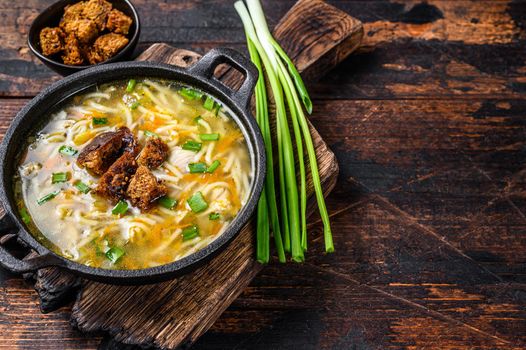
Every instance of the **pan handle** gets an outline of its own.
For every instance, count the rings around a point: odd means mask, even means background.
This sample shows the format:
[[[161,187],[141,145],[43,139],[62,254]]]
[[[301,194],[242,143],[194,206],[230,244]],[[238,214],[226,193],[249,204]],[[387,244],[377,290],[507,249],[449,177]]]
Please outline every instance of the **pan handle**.
[[[0,265],[14,273],[24,273],[38,270],[45,267],[62,265],[62,260],[51,254],[44,254],[31,259],[23,260],[19,259],[14,256],[4,247],[0,244]],[[5,213],[0,219],[0,236],[9,233],[16,232],[18,229],[15,223],[9,214]]]
[[[195,64],[187,69],[190,73],[208,80],[215,86],[231,98],[244,110],[249,110],[253,91],[258,79],[258,71],[252,62],[236,50],[225,48],[214,48],[206,54]],[[244,80],[242,86],[236,91],[228,87],[224,84],[214,77],[214,72],[219,64],[227,64],[233,67],[239,71],[244,75]]]

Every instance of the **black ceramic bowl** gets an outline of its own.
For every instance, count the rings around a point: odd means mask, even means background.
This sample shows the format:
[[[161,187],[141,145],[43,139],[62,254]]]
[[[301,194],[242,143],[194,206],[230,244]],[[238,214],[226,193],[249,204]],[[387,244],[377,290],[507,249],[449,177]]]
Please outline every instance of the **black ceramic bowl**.
[[[56,266],[90,279],[113,284],[141,284],[155,282],[175,277],[204,262],[222,249],[240,230],[250,218],[257,204],[262,188],[266,170],[265,163],[266,157],[263,143],[259,128],[250,111],[250,100],[259,73],[252,63],[238,52],[230,49],[214,49],[207,54],[197,63],[188,69],[163,64],[146,62],[126,62],[102,65],[87,69],[60,80],[44,90],[32,100],[18,113],[7,132],[0,146],[0,198],[5,210],[5,215],[0,218],[0,236],[9,233],[16,233],[20,240],[39,253],[39,257],[27,260],[16,259],[5,247],[0,245],[0,264],[10,270],[19,273],[37,270],[49,266]],[[232,116],[246,139],[250,155],[253,177],[247,202],[224,232],[206,247],[182,259],[172,263],[152,268],[137,270],[113,270],[89,267],[64,258],[54,253],[42,245],[29,233],[16,208],[13,190],[13,179],[18,167],[20,155],[28,137],[35,134],[47,121],[43,116],[49,116],[51,111],[66,99],[94,85],[140,76],[173,80],[202,90],[218,99],[232,112]],[[239,90],[235,91],[227,87],[213,76],[215,68],[222,63],[229,64],[244,74],[245,79]]]
[[[64,64],[59,57],[47,57],[42,54],[39,35],[41,30],[46,27],[57,27],[63,14],[65,6],[79,2],[80,0],[60,0],[47,8],[34,20],[30,28],[28,36],[28,45],[31,51],[47,66],[61,75],[66,76],[96,65],[87,65],[77,66]],[[140,22],[138,14],[135,8],[129,0],[108,0],[115,8],[129,16],[133,21],[128,34],[126,36],[129,40],[128,44],[114,56],[100,64],[124,61],[130,58],[139,40],[140,32]]]

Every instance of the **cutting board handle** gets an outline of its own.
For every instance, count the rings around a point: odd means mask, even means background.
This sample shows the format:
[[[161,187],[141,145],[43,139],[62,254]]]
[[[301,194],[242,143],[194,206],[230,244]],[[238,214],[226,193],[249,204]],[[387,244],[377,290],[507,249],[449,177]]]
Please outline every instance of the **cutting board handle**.
[[[244,110],[250,112],[250,104],[252,93],[258,79],[258,71],[254,64],[247,58],[237,51],[229,48],[215,48],[210,51],[199,60],[195,65],[191,66],[188,70],[191,74],[210,80],[217,88],[230,97]],[[244,79],[242,85],[237,91],[233,90],[215,77],[214,73],[216,69],[221,64],[226,64],[234,68],[244,75]]]

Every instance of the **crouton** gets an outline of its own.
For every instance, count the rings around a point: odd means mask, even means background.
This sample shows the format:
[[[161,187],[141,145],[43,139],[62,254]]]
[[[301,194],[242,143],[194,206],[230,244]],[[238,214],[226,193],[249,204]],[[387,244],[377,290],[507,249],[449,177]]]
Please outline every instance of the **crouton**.
[[[83,17],[92,21],[96,24],[98,29],[102,32],[106,26],[107,18],[112,8],[112,4],[104,0],[90,0],[86,2],[84,7],[82,10],[82,15]]]
[[[73,33],[72,33],[67,36],[65,40],[64,51],[62,57],[64,64],[73,65],[83,65],[84,61],[80,48],[79,42],[78,41]]]
[[[155,201],[166,194],[167,190],[166,186],[159,181],[146,166],[140,165],[131,180],[127,189],[126,194],[132,205],[142,210],[148,210],[154,205]]]
[[[84,9],[86,3],[81,1],[77,3],[65,6],[64,11],[64,13],[62,17],[60,25],[61,27],[67,23],[69,21],[76,20],[82,18],[82,13]]]
[[[114,132],[109,132],[103,133],[95,137],[80,153],[77,160],[77,164],[81,167],[85,168],[91,173],[95,175],[101,175],[105,173],[113,162],[124,152],[129,153],[134,157],[135,157],[138,151],[138,146],[137,141],[134,136],[128,128],[123,127]]]
[[[133,21],[130,17],[126,15],[122,12],[116,9],[112,9],[109,14],[106,26],[109,31],[119,34],[124,34],[124,35],[128,34],[131,25]]]
[[[109,199],[114,203],[124,198],[131,180],[137,169],[137,164],[133,155],[127,152],[126,152],[116,160],[102,176],[96,188],[95,188],[94,193]]]
[[[88,53],[88,59],[91,64],[94,64],[106,61],[107,60],[115,55],[123,48],[127,45],[129,41],[124,35],[112,33],[110,33],[98,37],[95,41]]]
[[[131,154],[135,157],[139,153],[140,149],[137,139],[131,131],[126,127],[122,127],[118,130],[122,132],[122,152],[126,152]]]
[[[91,173],[95,175],[102,175],[118,157],[122,146],[122,137],[119,132],[106,132],[97,136],[82,150],[77,159],[77,164],[81,167],[86,168]]]
[[[99,33],[97,26],[94,22],[88,19],[79,19],[73,20],[66,22],[63,27],[65,32],[69,34],[71,33],[74,34],[80,43],[85,44],[91,43],[97,36]]]
[[[146,166],[151,169],[154,169],[158,167],[165,161],[168,156],[168,146],[160,138],[156,137],[150,137],[141,151],[137,160],[138,164],[141,165]]]
[[[56,54],[60,52],[64,49],[64,42],[63,44],[64,35],[63,31],[59,28],[51,28],[47,27],[42,29],[40,33],[40,44],[42,51],[43,55],[50,56]]]

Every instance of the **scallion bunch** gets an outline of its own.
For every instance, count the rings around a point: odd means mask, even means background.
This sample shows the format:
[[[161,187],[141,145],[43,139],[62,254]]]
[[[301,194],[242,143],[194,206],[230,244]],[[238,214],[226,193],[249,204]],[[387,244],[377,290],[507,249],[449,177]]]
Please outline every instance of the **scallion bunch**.
[[[312,110],[312,103],[301,77],[291,60],[270,33],[261,4],[258,0],[246,0],[246,5],[242,0],[235,2],[235,7],[244,25],[250,57],[259,70],[260,76],[256,86],[256,118],[262,132],[267,154],[267,176],[264,190],[258,204],[257,217],[257,261],[266,264],[269,260],[270,229],[272,231],[280,263],[286,261],[286,253],[290,253],[293,261],[304,262],[304,253],[307,249],[306,207],[307,203],[306,182],[306,168],[304,162],[304,151],[307,153],[318,206],[324,227],[325,252],[333,252],[334,248],[329,219],[323,195],[315,151],[308,124],[303,108],[310,114]],[[273,153],[267,92],[265,80],[268,80],[275,107],[277,154]],[[278,166],[274,169],[274,161],[276,157]],[[276,191],[279,190],[279,209]],[[296,146],[296,155],[293,148],[293,139]],[[274,186],[277,178],[280,187]],[[298,168],[294,160],[298,159]],[[292,138],[290,124],[292,125]]]

